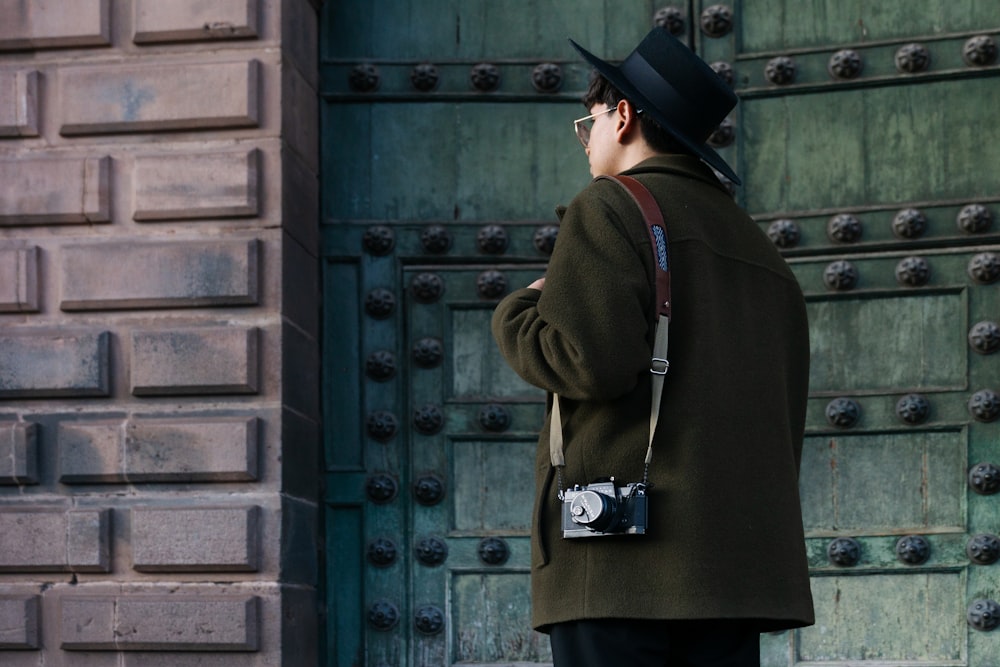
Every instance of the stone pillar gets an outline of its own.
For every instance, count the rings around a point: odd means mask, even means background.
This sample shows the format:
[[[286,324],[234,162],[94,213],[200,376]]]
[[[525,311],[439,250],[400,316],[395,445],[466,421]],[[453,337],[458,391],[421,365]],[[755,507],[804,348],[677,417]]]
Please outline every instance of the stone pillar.
[[[0,0],[0,663],[5,667],[316,666],[321,624],[318,613],[319,364],[317,26],[318,0]]]

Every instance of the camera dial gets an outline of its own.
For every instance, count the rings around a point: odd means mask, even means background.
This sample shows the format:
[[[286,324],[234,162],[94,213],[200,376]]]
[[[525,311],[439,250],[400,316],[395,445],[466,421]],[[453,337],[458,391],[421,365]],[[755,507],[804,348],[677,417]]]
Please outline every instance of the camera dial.
[[[613,497],[591,490],[584,490],[574,497],[570,505],[570,514],[573,521],[595,531],[604,531],[613,523],[616,513],[616,503]]]

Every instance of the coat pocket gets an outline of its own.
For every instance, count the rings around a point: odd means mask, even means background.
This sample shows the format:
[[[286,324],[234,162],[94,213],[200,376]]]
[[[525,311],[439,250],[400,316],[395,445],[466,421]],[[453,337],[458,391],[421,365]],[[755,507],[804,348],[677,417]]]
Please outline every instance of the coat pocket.
[[[532,568],[541,568],[549,563],[549,548],[547,534],[547,522],[551,520],[552,512],[550,498],[553,482],[555,478],[555,469],[547,465],[545,469],[537,471],[537,478],[538,490],[536,494],[532,523],[531,540]]]

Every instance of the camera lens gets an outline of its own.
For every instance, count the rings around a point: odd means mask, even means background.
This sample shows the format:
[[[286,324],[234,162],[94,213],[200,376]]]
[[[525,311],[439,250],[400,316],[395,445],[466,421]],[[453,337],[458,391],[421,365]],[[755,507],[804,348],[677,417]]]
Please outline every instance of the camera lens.
[[[572,500],[569,508],[571,517],[574,522],[585,526],[592,530],[603,531],[612,523],[615,515],[615,500],[611,497],[591,490],[587,490],[580,493]]]

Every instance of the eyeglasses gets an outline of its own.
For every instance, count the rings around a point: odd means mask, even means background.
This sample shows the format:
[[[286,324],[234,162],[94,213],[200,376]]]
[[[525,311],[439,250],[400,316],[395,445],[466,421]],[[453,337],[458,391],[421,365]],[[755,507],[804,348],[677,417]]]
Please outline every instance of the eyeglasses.
[[[588,147],[592,127],[595,119],[599,116],[615,111],[617,107],[612,107],[579,119],[574,120],[574,127],[577,136],[584,148]]]

